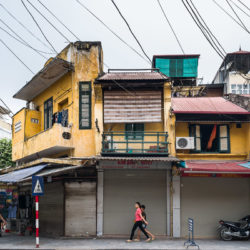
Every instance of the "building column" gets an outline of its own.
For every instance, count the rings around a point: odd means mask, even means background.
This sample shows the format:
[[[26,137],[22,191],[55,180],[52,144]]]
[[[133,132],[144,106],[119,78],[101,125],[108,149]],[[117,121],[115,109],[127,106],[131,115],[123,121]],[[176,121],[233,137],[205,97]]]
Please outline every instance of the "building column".
[[[103,235],[103,199],[104,181],[104,174],[103,170],[98,170],[97,173],[97,236],[100,237]]]
[[[181,229],[180,220],[180,176],[173,176],[172,180],[173,186],[173,223],[173,237],[180,237],[181,233],[180,234]]]
[[[172,171],[168,170],[166,172],[166,194],[167,210],[167,236],[171,236],[171,172]]]

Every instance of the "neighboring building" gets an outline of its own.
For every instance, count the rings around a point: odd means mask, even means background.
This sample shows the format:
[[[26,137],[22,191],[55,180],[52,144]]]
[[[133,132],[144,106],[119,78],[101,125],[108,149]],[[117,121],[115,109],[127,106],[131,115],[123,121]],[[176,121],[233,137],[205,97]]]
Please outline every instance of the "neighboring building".
[[[172,107],[175,118],[176,150],[176,157],[182,161],[186,168],[181,169],[181,203],[181,236],[185,238],[188,234],[186,223],[189,218],[194,218],[195,228],[195,235],[198,237],[217,237],[217,233],[216,229],[220,219],[236,221],[245,216],[249,213],[250,202],[249,197],[250,171],[249,167],[250,153],[250,112],[221,97],[203,97],[201,98],[172,98]]]
[[[4,107],[0,106],[0,139],[6,138],[7,139],[11,139],[11,124],[7,122],[7,119],[5,119],[5,115],[6,117],[10,112],[6,109]]]
[[[212,83],[219,84],[225,84],[225,93],[228,94],[230,93],[235,94],[250,94],[250,52],[248,51],[242,51],[241,48],[238,52],[228,53],[224,59],[219,69],[216,74]]]

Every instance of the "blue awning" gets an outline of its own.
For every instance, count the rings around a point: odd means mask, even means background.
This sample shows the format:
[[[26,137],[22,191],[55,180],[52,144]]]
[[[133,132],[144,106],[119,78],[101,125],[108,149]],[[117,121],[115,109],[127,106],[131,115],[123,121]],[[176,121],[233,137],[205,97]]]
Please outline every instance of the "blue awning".
[[[250,169],[250,161],[245,163],[239,164],[239,165]]]
[[[31,176],[45,168],[48,164],[42,164],[44,165],[39,165],[32,167],[19,170],[15,171],[2,175],[0,175],[0,183],[16,183],[30,176]]]

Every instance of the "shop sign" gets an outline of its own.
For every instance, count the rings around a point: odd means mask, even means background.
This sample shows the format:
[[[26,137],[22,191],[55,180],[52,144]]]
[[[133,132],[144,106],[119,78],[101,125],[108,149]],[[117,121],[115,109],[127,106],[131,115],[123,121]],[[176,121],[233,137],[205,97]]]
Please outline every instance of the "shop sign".
[[[120,160],[101,160],[99,164],[99,168],[102,169],[143,169],[165,169],[163,170],[171,169],[171,162],[156,161],[150,160],[141,160],[127,159],[124,159]]]
[[[181,176],[184,177],[213,177],[230,178],[250,178],[250,174],[243,174],[227,173],[182,173]]]

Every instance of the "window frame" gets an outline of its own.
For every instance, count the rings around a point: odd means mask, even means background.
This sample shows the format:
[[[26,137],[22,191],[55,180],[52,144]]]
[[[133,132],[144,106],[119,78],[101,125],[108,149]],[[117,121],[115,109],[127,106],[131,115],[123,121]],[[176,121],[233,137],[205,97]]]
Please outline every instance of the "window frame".
[[[128,140],[144,140],[144,136],[145,124],[143,123],[126,123],[125,126],[125,139]],[[140,125],[142,126],[142,130],[139,131],[135,130],[136,126],[136,125]],[[140,135],[136,135],[136,132],[144,132]],[[132,124],[132,130],[128,130],[128,127],[131,126]],[[134,133],[133,135],[129,135],[129,132],[133,132]]]
[[[194,137],[194,141],[195,149],[189,151],[192,153],[206,153],[211,154],[224,153],[229,153],[231,152],[230,137],[230,129],[228,124],[215,124],[217,125],[218,133],[218,141],[219,139],[218,147],[218,151],[212,152],[206,152],[201,150],[203,149],[197,150],[196,147],[196,139],[199,138],[200,140],[200,144],[201,146],[202,135],[200,129],[200,135],[198,138],[196,135],[196,130],[197,126],[201,127],[203,124],[191,124],[189,126],[189,135],[190,137]],[[222,126],[226,126],[227,128],[227,136],[221,137],[220,134],[220,127]],[[223,139],[227,138],[227,150],[221,150],[221,139],[225,138]],[[192,127],[194,127],[194,135],[192,135]],[[204,124],[205,125],[207,125],[208,124]]]
[[[82,81],[80,82],[79,83],[79,129],[83,130],[84,129],[91,129],[92,127],[92,88],[91,81]],[[89,101],[89,106],[88,110],[89,114],[89,125],[87,126],[82,126],[81,122],[82,118],[82,95],[88,95]],[[89,86],[89,90],[87,91],[83,91],[82,89],[82,85],[87,85]]]
[[[44,102],[44,126],[44,130],[50,129],[53,125],[53,96],[51,97]],[[48,106],[46,106],[51,100],[52,105],[48,109]],[[51,117],[49,117],[49,111],[51,107],[51,110]],[[49,119],[51,119],[51,127],[50,124]],[[46,116],[47,119],[45,119]]]

